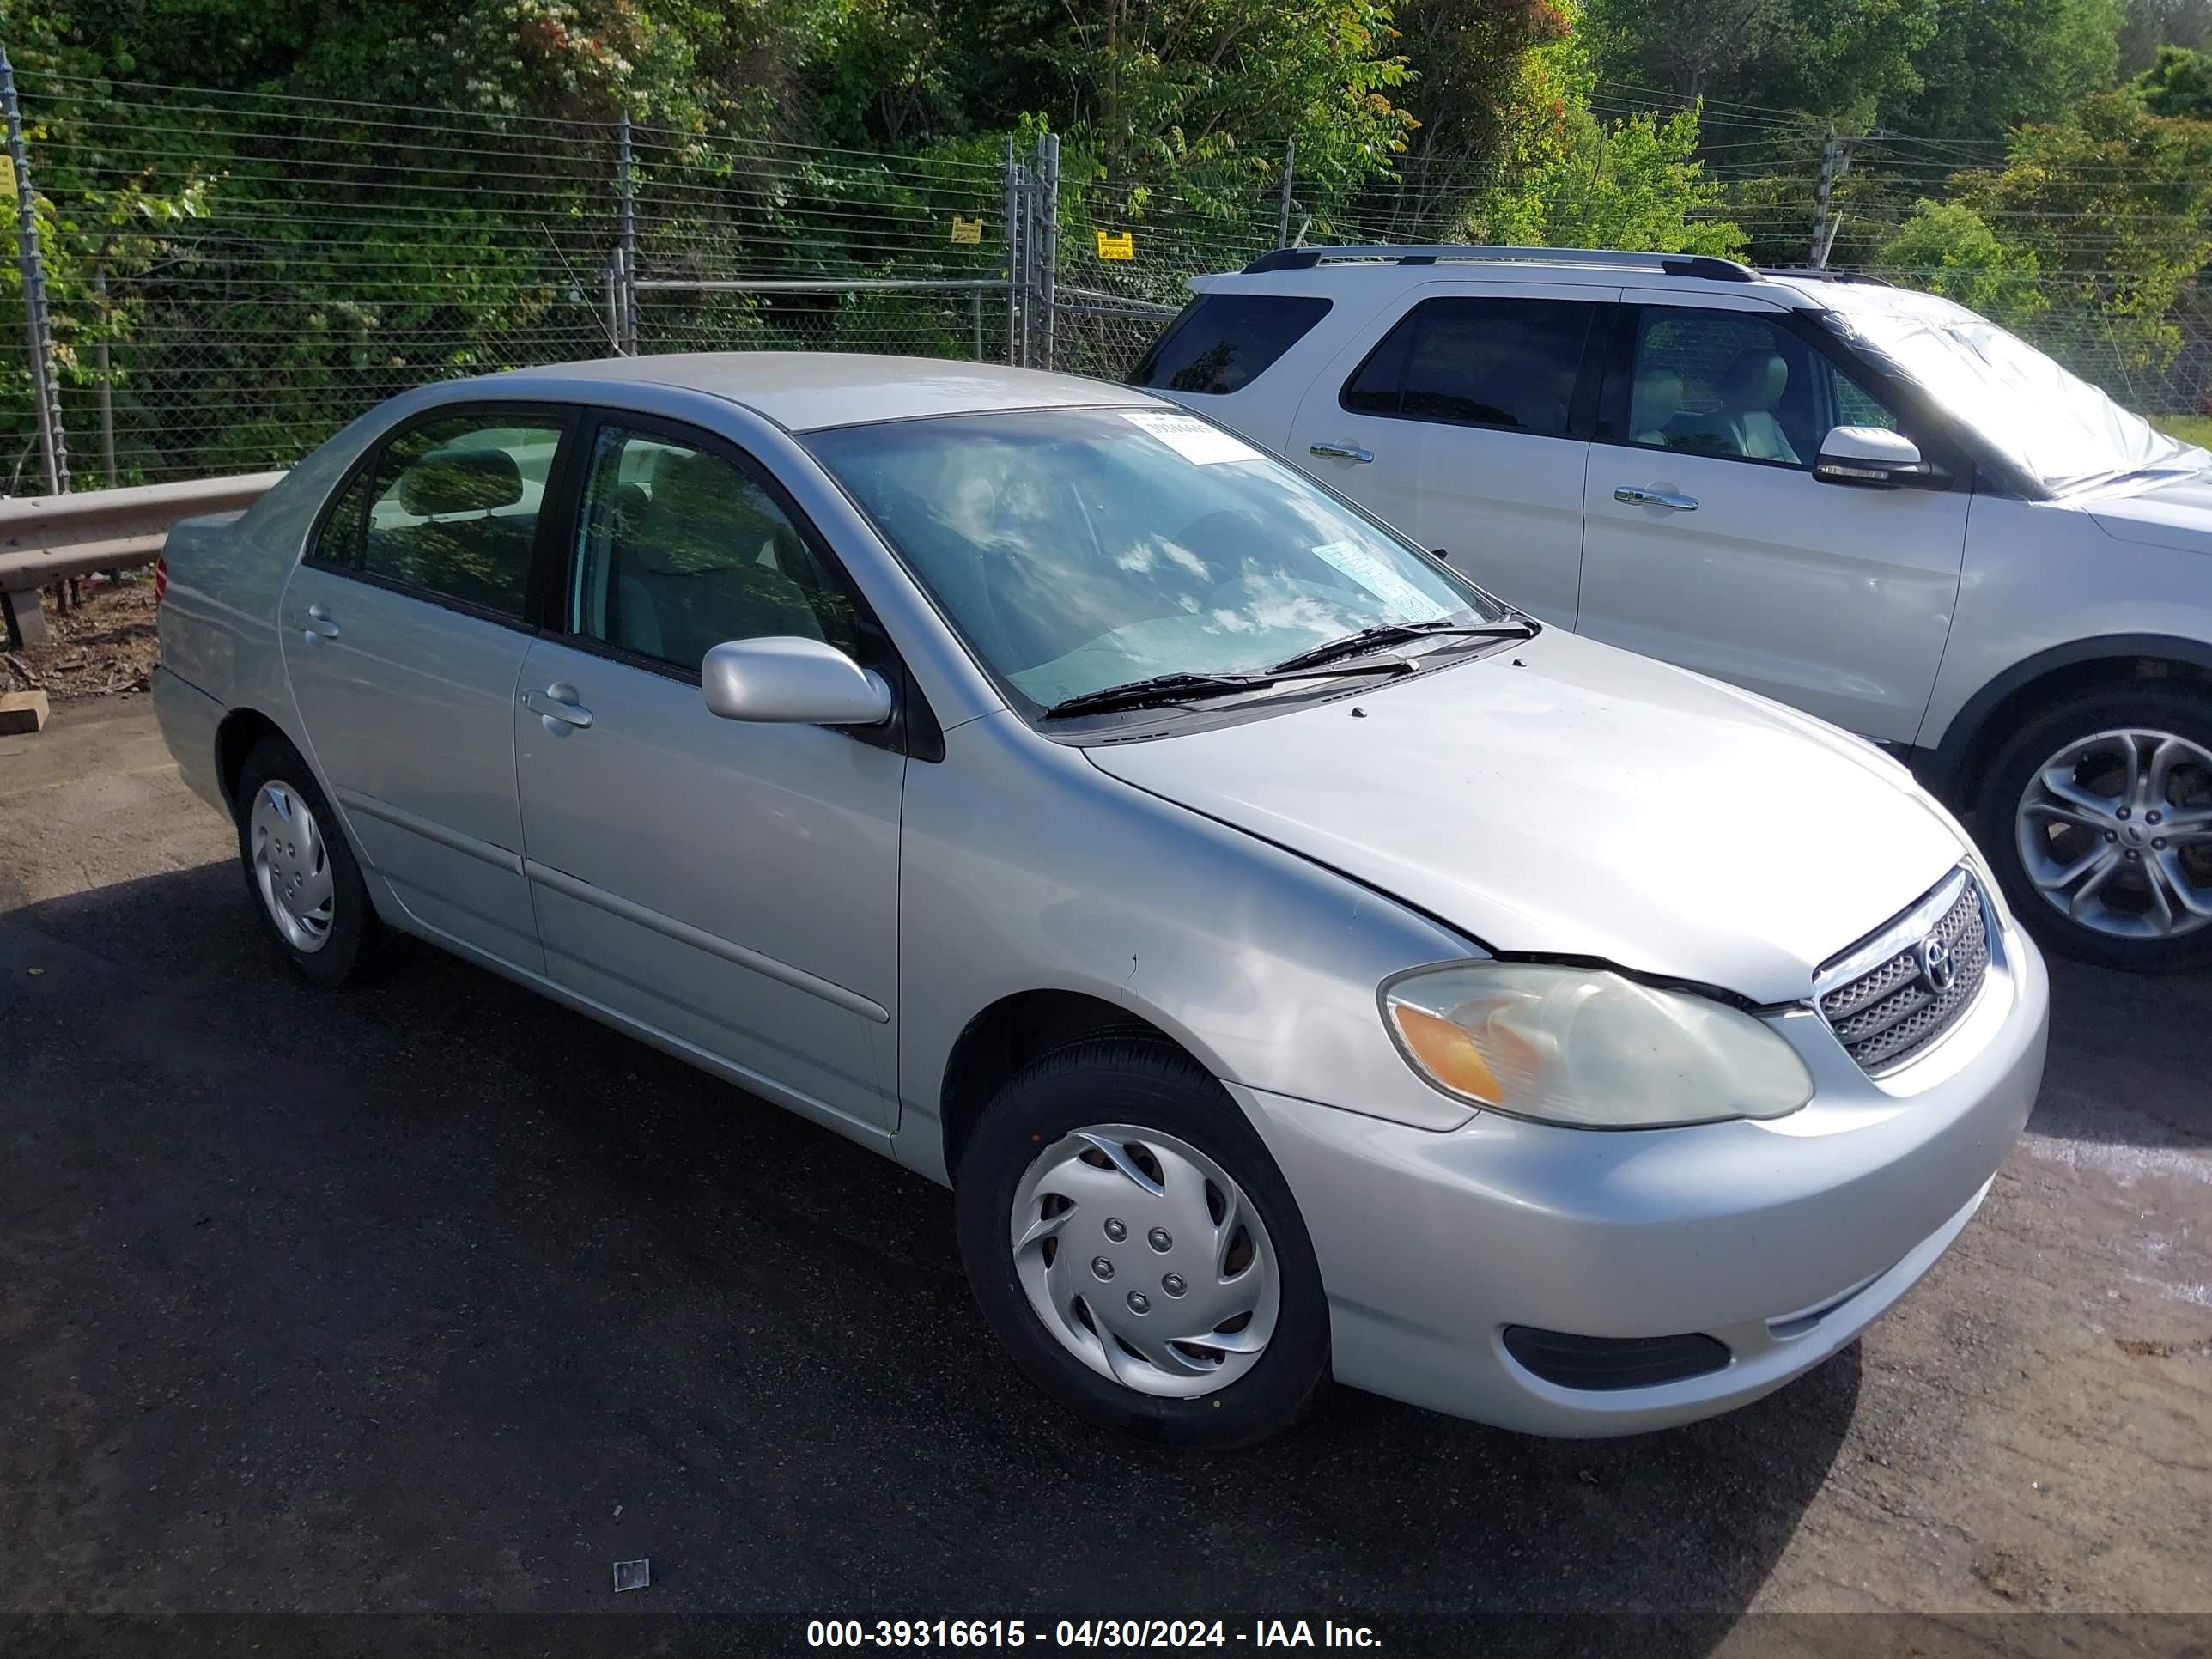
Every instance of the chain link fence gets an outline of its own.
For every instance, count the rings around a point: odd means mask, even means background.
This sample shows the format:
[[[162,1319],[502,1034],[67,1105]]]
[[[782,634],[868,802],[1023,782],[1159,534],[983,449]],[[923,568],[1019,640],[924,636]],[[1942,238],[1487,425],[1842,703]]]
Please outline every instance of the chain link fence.
[[[48,489],[48,453],[70,488],[146,483],[283,465],[389,395],[430,379],[628,352],[828,349],[1007,362],[1119,379],[1140,358],[1198,272],[1234,269],[1284,242],[1502,240],[1467,203],[1511,195],[1495,169],[1407,159],[1391,179],[1323,185],[1302,179],[1291,147],[1182,167],[1171,187],[1101,155],[1062,161],[1055,136],[1033,133],[898,155],[579,121],[78,80],[42,70],[21,76],[7,182],[18,220],[18,257],[0,289],[0,491]],[[1823,178],[1832,188],[1836,266],[1861,265],[1949,170],[1990,158],[1916,151],[1911,141],[1866,139],[1840,170],[1836,141],[1782,118],[1705,108],[1704,179],[1712,188],[1686,219],[1739,226],[1759,258],[1802,264]],[[2091,281],[1992,274],[1971,301],[2150,415],[2212,413],[2212,320],[2188,289],[2169,313],[2122,331]],[[1597,240],[1608,163],[1602,143],[1588,173],[1555,178],[1517,203],[1558,240]],[[1613,120],[1662,106],[1618,97],[1596,112]],[[1935,286],[1958,273],[1889,270],[1891,279]]]

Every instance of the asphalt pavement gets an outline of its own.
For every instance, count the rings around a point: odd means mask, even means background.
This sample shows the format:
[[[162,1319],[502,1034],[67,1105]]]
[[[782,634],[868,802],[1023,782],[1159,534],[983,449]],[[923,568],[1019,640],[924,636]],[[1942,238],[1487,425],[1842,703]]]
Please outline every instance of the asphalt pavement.
[[[318,993],[283,969],[249,912],[228,825],[183,790],[141,698],[64,706],[42,735],[0,740],[0,1643],[115,1648],[135,1632],[303,1651],[337,1632],[487,1630],[444,1615],[627,1614],[499,1625],[535,1651],[637,1650],[678,1631],[804,1651],[808,1620],[1026,1620],[1033,1647],[1063,1619],[1225,1619],[1225,1647],[1261,1646],[1267,1619],[1349,1625],[1395,1650],[1478,1651],[1495,1635],[1662,1614],[1628,1649],[1869,1651],[1864,1626],[1778,1615],[1917,1613],[1977,1653],[2212,1640],[2212,980],[2140,980],[2056,963],[2054,1046],[2044,1096],[1981,1215],[1923,1284],[1856,1346],[1755,1407],[1702,1425],[1620,1442],[1539,1442],[1340,1390],[1303,1432],[1236,1457],[1176,1458],[1062,1421],[1001,1358],[960,1277],[947,1194],[887,1162],[472,968],[415,947],[365,990]],[[204,1615],[87,1632],[60,1615]],[[651,1586],[616,1597],[611,1564],[649,1558]]]

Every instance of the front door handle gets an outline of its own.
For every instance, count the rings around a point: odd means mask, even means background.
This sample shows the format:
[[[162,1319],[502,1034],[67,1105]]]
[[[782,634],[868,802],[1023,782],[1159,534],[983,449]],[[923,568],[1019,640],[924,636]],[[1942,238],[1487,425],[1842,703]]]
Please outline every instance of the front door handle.
[[[1660,489],[1623,486],[1614,489],[1613,496],[1617,501],[1626,504],[1663,507],[1679,511],[1694,511],[1699,507],[1697,498]]]
[[[570,728],[588,728],[592,723],[592,714],[580,704],[575,688],[565,683],[557,682],[541,691],[526,690],[520,699],[526,708],[539,715],[548,732],[563,736]]]
[[[1310,445],[1310,453],[1317,457],[1344,459],[1358,463],[1370,463],[1374,458],[1370,451],[1359,446],[1322,441]]]
[[[318,602],[310,605],[301,621],[304,636],[310,644],[318,639],[337,638],[342,631],[321,603]]]

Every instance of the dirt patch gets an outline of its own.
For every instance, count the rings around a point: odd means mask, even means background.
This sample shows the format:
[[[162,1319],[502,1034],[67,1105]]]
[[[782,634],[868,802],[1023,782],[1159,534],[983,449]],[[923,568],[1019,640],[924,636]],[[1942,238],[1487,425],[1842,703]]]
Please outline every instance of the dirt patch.
[[[2115,1346],[2124,1352],[2134,1357],[2154,1358],[2167,1358],[2178,1357],[2203,1358],[2212,1354],[2212,1337],[2196,1345],[2129,1338],[2114,1338]]]
[[[139,573],[118,581],[94,581],[82,586],[82,604],[57,615],[50,596],[42,596],[52,643],[0,655],[0,689],[43,689],[54,702],[146,691],[156,653],[155,601],[151,574]]]

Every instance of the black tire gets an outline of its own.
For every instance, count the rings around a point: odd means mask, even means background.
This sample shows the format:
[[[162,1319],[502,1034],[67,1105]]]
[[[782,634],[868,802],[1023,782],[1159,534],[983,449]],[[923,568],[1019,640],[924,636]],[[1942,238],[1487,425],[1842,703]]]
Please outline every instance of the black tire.
[[[1022,1370],[1052,1399],[1091,1422],[1157,1443],[1184,1448],[1224,1449],[1249,1445],[1287,1430],[1312,1407],[1329,1382],[1331,1351],[1328,1310],[1314,1249],[1288,1186],[1259,1137],[1215,1081],[1180,1051],[1155,1040],[1105,1037],[1081,1041],[1032,1062],[1002,1087],[977,1123],[957,1173],[955,1199],[958,1239],[967,1275],[984,1312]],[[1041,1152],[1077,1129],[1109,1122],[1140,1127],[1176,1137],[1216,1163],[1257,1211],[1275,1255],[1280,1297],[1273,1334],[1253,1369],[1224,1387],[1194,1399],[1158,1397],[1124,1386],[1085,1366],[1047,1329],[1018,1279],[1010,1218],[1023,1177]]]
[[[1978,842],[1997,876],[2014,915],[2049,950],[2118,969],[2166,974],[2212,963],[2212,923],[2164,938],[2134,938],[2091,927],[2063,913],[2033,884],[2023,857],[2016,817],[2024,797],[2043,766],[2073,744],[2108,731],[2136,729],[2169,732],[2212,753],[2212,698],[2194,690],[2136,684],[2104,689],[2068,699],[2036,715],[1998,749],[1983,774],[1973,805]],[[2212,885],[2212,846],[2184,852],[2185,868]],[[2194,773],[2183,781],[2190,805],[2197,801]],[[2148,838],[2154,826],[2136,818],[2136,830]],[[2131,897],[2133,888],[2123,885],[2118,896]],[[2141,854],[2153,855],[2148,838]]]
[[[250,902],[264,931],[296,971],[316,985],[333,988],[360,981],[375,965],[385,941],[384,930],[368,897],[358,865],[335,814],[301,757],[288,741],[274,735],[264,738],[249,754],[239,775],[234,797],[240,865]],[[317,949],[301,949],[281,931],[263,894],[255,866],[252,825],[255,802],[272,782],[295,797],[315,818],[331,881],[332,902],[327,935]]]

